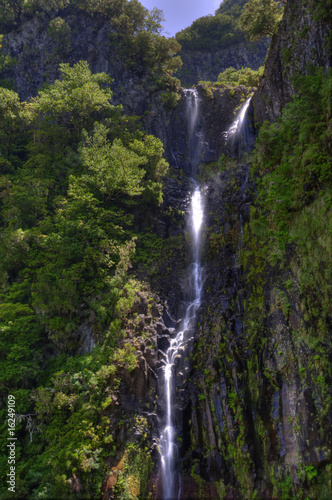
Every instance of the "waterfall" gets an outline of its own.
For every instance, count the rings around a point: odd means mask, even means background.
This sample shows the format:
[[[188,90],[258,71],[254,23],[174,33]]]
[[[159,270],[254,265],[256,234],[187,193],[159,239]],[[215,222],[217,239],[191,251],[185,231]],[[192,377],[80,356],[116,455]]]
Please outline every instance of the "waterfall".
[[[180,329],[172,340],[166,354],[165,378],[166,420],[166,426],[162,432],[160,442],[161,446],[162,466],[163,499],[170,499],[180,498],[180,485],[178,489],[175,493],[175,476],[176,472],[174,468],[177,457],[177,446],[175,442],[175,427],[173,422],[173,418],[175,401],[175,368],[189,341],[193,339],[191,335],[191,328],[196,317],[196,313],[200,305],[202,288],[202,269],[200,263],[200,235],[203,216],[202,202],[200,189],[197,185],[191,199],[191,208],[190,227],[192,235],[193,249],[193,260],[190,271],[190,301],[186,311],[185,317],[181,324]]]
[[[188,146],[188,157],[191,169],[190,174],[195,176],[200,161],[201,151],[201,144],[199,128],[199,109],[200,101],[198,95],[197,89],[185,89],[184,91],[186,98],[186,114],[187,124]]]
[[[164,369],[164,378],[165,420],[165,426],[160,436],[163,500],[181,498],[181,487],[180,476],[175,468],[178,457],[178,448],[176,442],[177,433],[176,424],[176,413],[179,409],[176,400],[176,382],[183,381],[186,373],[189,369],[184,360],[184,353],[188,352],[193,340],[193,328],[195,324],[196,314],[201,302],[202,284],[202,268],[200,263],[201,229],[203,218],[203,208],[201,192],[197,183],[193,180],[195,187],[191,199],[189,224],[192,244],[192,261],[189,271],[189,285],[188,304],[184,318],[181,322],[174,338],[170,340],[170,345],[166,353],[166,361]],[[189,157],[192,176],[195,172],[199,163],[200,149],[197,127],[199,108],[197,90],[186,90],[187,100],[187,121],[189,152]]]
[[[223,133],[226,140],[226,150],[228,150],[229,155],[241,157],[244,152],[250,152],[254,146],[255,138],[255,134],[253,128],[251,127],[252,121],[249,115],[249,109],[251,101],[251,96],[243,105],[238,115],[228,130]]]

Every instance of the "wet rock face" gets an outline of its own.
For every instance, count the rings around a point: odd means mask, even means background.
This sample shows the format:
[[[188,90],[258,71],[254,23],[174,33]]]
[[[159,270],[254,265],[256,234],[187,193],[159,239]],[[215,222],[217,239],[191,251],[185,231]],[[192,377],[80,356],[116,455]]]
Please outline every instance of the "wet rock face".
[[[229,88],[225,89],[217,88],[207,94],[201,85],[197,86],[202,103],[201,108],[202,117],[201,122],[201,137],[202,145],[201,162],[216,162],[223,153],[232,156],[238,156],[240,152],[239,149],[239,144],[234,144],[234,147],[230,147],[230,144],[226,144],[226,133],[234,122],[249,95],[249,89],[241,85],[232,89]],[[246,118],[250,131],[250,140],[249,149],[253,148],[255,137],[255,132],[252,113],[251,106]],[[243,144],[245,140],[242,136],[239,141]]]
[[[197,85],[198,105],[198,114],[195,132],[195,137],[200,153],[200,162],[205,163],[217,161],[222,153],[230,153],[225,144],[224,134],[230,127],[249,94],[249,89],[243,86],[239,86],[233,89],[216,88],[206,91],[202,85]],[[172,110],[164,110],[156,100],[151,104],[150,113],[144,117],[143,122],[146,130],[160,138],[164,144],[165,154],[172,168],[181,170],[190,175],[192,170],[188,125],[187,99],[185,90],[181,90],[181,98],[176,108]],[[252,118],[250,124],[254,133]]]
[[[192,369],[186,385],[187,405],[183,413],[182,470],[198,476],[204,484],[213,483],[241,498],[252,498],[254,490],[265,498],[278,498],[280,483],[289,481],[289,494],[294,495],[299,489],[307,487],[306,466],[323,468],[331,458],[331,416],[327,385],[323,385],[323,378],[318,375],[322,365],[307,336],[308,328],[305,317],[305,299],[300,293],[295,276],[290,279],[290,272],[297,272],[294,267],[294,255],[288,254],[289,264],[282,268],[259,269],[259,261],[256,256],[260,251],[248,237],[247,228],[250,221],[250,206],[254,204],[254,186],[250,179],[248,166],[243,165],[218,175],[205,190],[206,226],[204,260],[205,278],[202,304],[198,312],[198,326],[191,360]],[[292,282],[292,293],[287,292],[285,284]]]
[[[330,58],[328,46],[328,40],[331,23],[327,20],[314,20],[315,0],[305,1],[289,0],[285,7],[284,17],[280,24],[279,33],[273,37],[267,58],[262,83],[254,98],[255,113],[258,121],[261,125],[264,120],[275,121],[281,114],[282,109],[291,99],[294,92],[291,77],[298,72],[306,75],[311,65],[322,66],[326,69],[330,66]]]
[[[65,50],[59,48],[59,44],[52,39],[48,32],[49,22],[53,19],[46,14],[43,19],[36,17],[26,23],[17,31],[5,35],[3,41],[4,54],[8,54],[16,61],[14,65],[2,73],[1,77],[13,79],[15,89],[19,94],[22,100],[28,100],[37,95],[39,89],[45,83],[52,83],[60,77],[59,64],[63,62],[72,65],[77,63],[81,60],[87,60],[92,73],[105,72],[112,78],[113,103],[122,105],[125,113],[129,115],[141,116],[144,128],[150,133],[154,134],[162,140],[167,151],[167,155],[175,165],[179,164],[178,158],[185,153],[185,137],[182,138],[184,127],[181,115],[181,105],[177,114],[172,110],[166,110],[159,96],[166,90],[156,90],[152,77],[145,68],[129,67],[126,63],[126,58],[120,53],[119,46],[111,40],[112,29],[106,18],[101,15],[90,16],[84,13],[72,15],[65,11],[61,15],[70,28],[70,44]],[[172,143],[176,143],[176,147],[172,147]]]
[[[219,51],[210,52],[206,51],[189,50],[183,49],[181,52],[181,57],[183,62],[183,66],[178,75],[183,85],[189,88],[201,81],[217,81],[218,75],[226,69],[232,67],[239,69],[246,67],[256,70],[263,65],[268,50],[269,44],[269,40],[264,40],[256,43],[242,42],[226,47]]]
[[[22,100],[27,100],[36,95],[42,84],[46,82],[51,83],[60,76],[58,68],[60,62],[68,62],[74,64],[81,60],[87,60],[92,71],[95,72],[120,73],[120,68],[124,66],[115,55],[111,56],[111,47],[107,44],[111,31],[110,26],[102,15],[93,18],[83,13],[75,16],[64,15],[64,19],[71,28],[71,40],[69,50],[60,49],[58,45],[47,32],[48,25],[52,18],[46,14],[43,19],[37,16],[27,22],[17,31],[5,35],[3,40],[4,52],[17,60],[16,64],[4,74],[8,77],[13,78],[15,88]]]
[[[198,105],[198,114],[195,132],[195,138],[201,158],[197,159],[198,163],[216,162],[222,154],[238,155],[238,147],[231,151],[225,140],[225,133],[231,126],[249,94],[249,89],[241,85],[232,89],[215,88],[207,91],[202,85],[197,85]],[[150,132],[161,138],[164,144],[166,156],[172,168],[180,169],[190,176],[192,168],[190,153],[190,143],[188,135],[188,117],[186,107],[186,93],[182,90],[180,102],[175,110],[168,111],[155,107],[153,114],[144,118],[144,127]],[[251,146],[252,148],[255,134],[252,111],[250,111],[248,125],[251,131]]]
[[[145,291],[137,291],[133,306],[125,319],[124,328],[125,336],[117,347],[126,352],[132,352],[135,357],[135,363],[131,366],[124,364],[119,366],[117,376],[121,381],[119,389],[112,394],[112,413],[110,421],[117,429],[121,428],[117,438],[119,442],[119,449],[123,451],[128,442],[141,440],[144,433],[153,454],[154,444],[158,435],[158,425],[156,411],[157,399],[156,399],[158,379],[158,325],[162,324],[162,306],[159,301],[159,297]],[[110,495],[114,493],[113,489],[117,482],[120,468],[116,465],[121,456],[117,456],[110,463],[110,468],[114,472],[105,483],[105,489]]]

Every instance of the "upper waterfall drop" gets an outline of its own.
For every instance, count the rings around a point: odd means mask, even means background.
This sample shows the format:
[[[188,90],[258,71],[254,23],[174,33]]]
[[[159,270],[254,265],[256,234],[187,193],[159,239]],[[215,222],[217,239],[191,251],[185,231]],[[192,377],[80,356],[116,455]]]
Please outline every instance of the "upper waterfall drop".
[[[200,162],[201,150],[201,142],[199,126],[200,110],[200,101],[197,89],[196,88],[192,89],[185,89],[184,91],[186,98],[186,108],[185,106],[186,113],[187,125],[188,147],[188,158],[190,165],[190,175],[194,176],[197,172],[197,169]]]
[[[233,123],[232,125],[226,133],[227,135],[226,137],[230,136],[239,132],[241,132],[246,114],[251,101],[251,96],[245,103],[241,109],[241,110],[237,118]]]
[[[193,195],[192,200],[192,221],[194,230],[194,234],[197,239],[202,223],[203,219],[203,211],[201,198],[201,194],[199,190],[199,188],[196,188]]]
[[[226,148],[230,156],[237,156],[240,158],[244,152],[249,152],[253,149],[255,141],[255,132],[253,126],[252,113],[250,106],[252,97],[249,97],[245,102],[233,123],[223,134],[226,140]]]

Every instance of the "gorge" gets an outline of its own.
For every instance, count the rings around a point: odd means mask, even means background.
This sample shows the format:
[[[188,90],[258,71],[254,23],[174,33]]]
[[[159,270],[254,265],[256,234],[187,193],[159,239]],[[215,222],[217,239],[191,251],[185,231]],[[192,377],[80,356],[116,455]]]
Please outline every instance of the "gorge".
[[[8,395],[16,401],[17,460],[15,481],[17,498],[142,499],[331,499],[331,178],[331,107],[330,24],[328,8],[323,1],[287,0],[277,34],[273,35],[259,87],[236,82],[196,82],[216,72],[217,51],[194,54],[186,49],[181,83],[174,76],[179,48],[174,40],[163,37],[138,2],[97,2],[76,0],[50,10],[41,3],[11,21],[0,16],[4,34],[2,38],[0,104],[0,346],[0,413],[6,423]],[[265,40],[257,49],[243,40],[225,49],[225,60],[254,60],[255,70],[263,63]],[[6,488],[8,428],[1,429],[1,498],[14,498]],[[244,1],[226,0],[225,5],[237,13]]]

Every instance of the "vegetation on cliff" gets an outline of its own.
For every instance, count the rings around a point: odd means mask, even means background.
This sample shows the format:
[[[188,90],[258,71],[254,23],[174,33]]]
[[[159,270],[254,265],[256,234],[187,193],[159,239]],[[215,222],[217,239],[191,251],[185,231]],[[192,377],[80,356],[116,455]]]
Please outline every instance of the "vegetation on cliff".
[[[36,15],[42,17],[47,14],[55,15],[66,10],[76,13],[80,11],[84,11],[91,14],[103,14],[108,18],[114,28],[121,36],[128,37],[141,30],[146,29],[152,33],[159,33],[162,27],[161,24],[163,17],[162,12],[156,8],[149,11],[137,0],[53,0],[50,2],[46,0],[1,0],[0,5],[1,9],[0,28],[2,32],[7,32],[12,30],[21,25],[23,22]]]
[[[248,155],[241,159],[223,157],[212,166],[211,179],[207,181],[209,211],[205,246],[206,272],[206,301],[201,307],[196,341],[192,358],[194,371],[188,385],[192,411],[186,418],[192,422],[185,463],[204,492],[205,483],[198,480],[196,475],[214,480],[216,467],[222,463],[222,478],[215,484],[222,499],[234,489],[241,498],[330,498],[331,448],[325,444],[331,441],[331,349],[330,345],[331,311],[331,165],[332,155],[331,132],[331,71],[324,72],[324,68],[311,68],[308,75],[294,78],[295,95],[276,123],[266,123],[261,127],[252,157],[249,176]],[[201,429],[198,418],[204,418],[206,423]]]
[[[157,325],[161,311],[150,285],[129,271],[134,263],[137,275],[171,282],[173,265],[183,266],[187,245],[181,210],[175,205],[167,213],[177,230],[166,242],[152,231],[163,198],[163,183],[168,171],[161,141],[141,130],[138,117],[127,117],[112,103],[111,78],[104,73],[92,74],[86,61],[60,65],[61,78],[43,87],[32,100],[23,103],[8,81],[0,89],[0,338],[1,498],[13,498],[7,487],[7,395],[16,398],[16,495],[21,498],[100,498],[107,495],[123,499],[146,498],[153,467],[151,425],[156,409],[155,373],[145,360],[157,356]],[[330,395],[331,261],[331,71],[312,67],[305,76],[299,73],[292,79],[295,95],[276,122],[262,124],[253,153],[239,160],[223,156],[213,166],[212,181],[204,174],[211,192],[206,217],[204,258],[207,276],[197,327],[190,376],[185,388],[188,403],[183,416],[185,426],[177,442],[184,457],[182,468],[193,480],[197,497],[204,498],[206,482],[215,487],[209,497],[318,499],[331,497]],[[174,57],[179,44],[159,36],[160,13],[148,14],[137,1],[54,0],[47,33],[64,51],[70,44],[70,27],[62,13],[67,9],[105,16],[113,26],[113,38],[122,56],[139,71],[141,66],[154,75],[155,88],[169,82],[180,61]],[[244,0],[225,0],[214,18],[197,20],[197,47],[229,42],[236,31]],[[30,15],[48,16],[50,1],[0,1],[3,8],[2,28],[15,28]],[[218,76],[219,86],[258,85],[262,71],[228,69]],[[193,46],[194,29],[178,35]],[[326,14],[323,2],[316,2],[315,16]],[[0,55],[0,69],[16,62]],[[174,190],[184,179],[171,172]],[[170,94],[168,106],[176,106],[176,96]],[[212,99],[207,84],[206,99]],[[233,88],[226,91],[232,100]]]
[[[239,18],[246,0],[229,0],[222,3],[214,16],[211,15],[202,17],[194,21],[191,26],[183,30],[176,34],[176,39],[184,49],[197,50],[210,50],[221,49],[244,39],[244,32],[239,26]]]
[[[225,0],[216,11],[214,16],[210,15],[202,17],[194,21],[191,26],[183,30],[176,34],[176,39],[184,49],[197,50],[219,50],[233,44],[247,39],[251,41],[256,41],[265,37],[270,37],[277,32],[278,25],[282,17],[283,11],[283,2],[278,0],[238,0]]]
[[[250,0],[245,5],[239,21],[239,25],[244,31],[249,40],[256,41],[264,37],[270,37],[277,33],[279,23],[282,18],[283,12],[284,2],[279,0]]]
[[[123,64],[138,76],[148,76],[150,80],[150,87],[157,89],[169,89],[171,93],[170,99],[176,102],[176,96],[180,82],[174,77],[174,73],[183,65],[181,59],[177,54],[182,48],[174,38],[167,38],[161,34],[162,30],[163,14],[159,9],[155,8],[150,11],[142,6],[138,0],[116,0],[112,1],[78,0],[57,0],[50,2],[37,0],[8,2],[3,0],[0,3],[0,33],[4,34],[23,27],[30,21],[37,19],[47,33],[48,37],[52,43],[52,53],[48,54],[47,63],[57,64],[64,61],[78,60],[72,52],[72,41],[73,33],[77,32],[76,23],[79,16],[92,20],[96,19],[107,27],[108,44],[121,60]],[[28,54],[33,53],[33,48],[25,46],[24,51]]]
[[[29,103],[21,102],[15,91],[0,88],[1,210],[1,305],[1,391],[4,397],[9,393],[17,398],[17,412],[25,416],[18,428],[18,452],[21,458],[17,473],[20,478],[18,486],[21,495],[28,496],[37,485],[41,498],[67,496],[69,489],[68,478],[83,473],[88,498],[100,491],[105,465],[99,466],[100,461],[115,438],[109,428],[109,420],[105,415],[105,409],[112,404],[112,386],[117,390],[120,380],[115,373],[123,367],[131,371],[136,367],[136,349],[130,344],[122,343],[124,323],[141,287],[140,283],[127,284],[127,276],[138,235],[133,225],[134,215],[160,205],[162,198],[162,180],[168,169],[160,140],[141,131],[134,120],[122,115],[120,106],[111,105],[110,78],[105,74],[91,74],[86,61],[72,66],[61,64],[61,79],[46,87]],[[92,314],[95,318],[90,325],[101,344],[90,357],[66,357],[80,350],[81,341],[75,333]],[[47,345],[51,352],[66,353],[49,363],[44,374]],[[7,464],[4,439],[1,473],[4,480]],[[28,433],[20,434],[26,423],[28,418],[33,438],[29,444]],[[37,467],[26,465],[36,460],[36,454],[40,456]],[[56,439],[61,426],[63,441]],[[112,447],[116,457],[116,443]],[[1,409],[4,422],[5,408]]]

